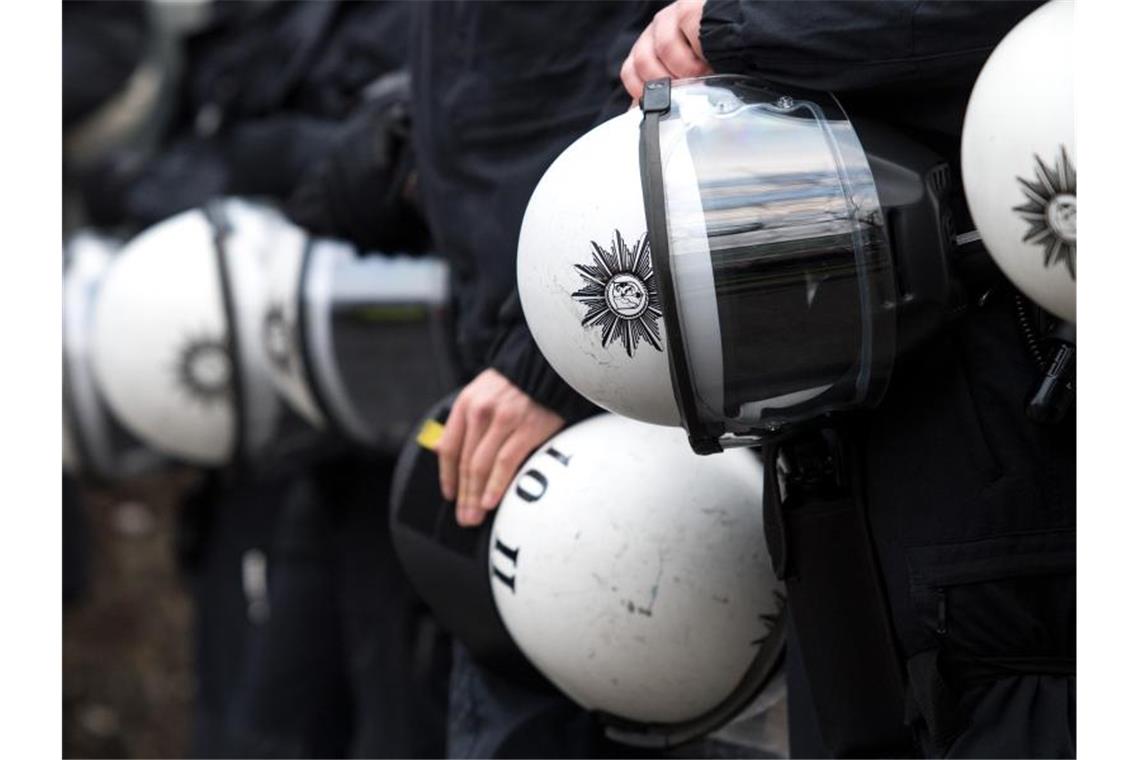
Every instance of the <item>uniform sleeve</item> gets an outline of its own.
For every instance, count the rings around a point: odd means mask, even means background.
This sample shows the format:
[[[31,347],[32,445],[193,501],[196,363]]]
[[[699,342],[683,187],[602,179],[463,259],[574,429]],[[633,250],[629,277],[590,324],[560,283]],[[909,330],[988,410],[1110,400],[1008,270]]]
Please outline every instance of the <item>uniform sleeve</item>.
[[[516,291],[504,305],[500,312],[501,329],[490,351],[489,366],[498,371],[535,401],[556,413],[570,424],[597,413],[599,409],[577,393],[555,372],[540,351],[524,321],[520,302]]]
[[[786,85],[839,92],[888,87],[910,87],[951,82],[973,76],[996,44],[1018,21],[1037,7],[1040,2],[747,2],[743,0],[707,0],[703,12],[700,31],[702,51],[716,73],[750,73]]]

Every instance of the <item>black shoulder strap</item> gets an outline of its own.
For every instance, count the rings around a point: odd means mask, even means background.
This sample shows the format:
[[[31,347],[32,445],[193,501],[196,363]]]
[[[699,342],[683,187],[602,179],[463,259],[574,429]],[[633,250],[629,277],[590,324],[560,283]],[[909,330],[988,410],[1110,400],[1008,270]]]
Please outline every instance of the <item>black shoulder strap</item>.
[[[813,703],[825,746],[833,756],[912,756],[915,751],[905,720],[904,677],[870,532],[856,467],[849,466],[851,453],[846,440],[832,429],[803,433],[764,448],[765,483],[765,528],[776,571],[786,581],[789,609],[796,630]]]

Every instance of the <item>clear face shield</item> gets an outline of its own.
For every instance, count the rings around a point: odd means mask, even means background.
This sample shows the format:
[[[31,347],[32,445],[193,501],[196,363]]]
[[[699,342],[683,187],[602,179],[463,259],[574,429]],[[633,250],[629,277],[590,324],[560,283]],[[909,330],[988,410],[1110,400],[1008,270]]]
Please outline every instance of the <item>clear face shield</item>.
[[[299,290],[294,346],[299,353],[298,364],[306,370],[309,390],[325,419],[351,440],[380,449],[399,450],[423,411],[457,383],[449,355],[449,290],[447,265],[439,258],[371,254],[360,256],[351,246],[337,241],[316,240],[307,248]]]
[[[754,444],[792,425],[833,411],[874,404],[883,393],[895,353],[895,280],[882,211],[868,159],[850,122],[831,96],[777,93],[749,78],[722,76],[671,85],[663,80],[648,83],[642,105],[641,171],[650,246],[662,307],[674,393],[694,450],[706,454],[727,445]]]
[[[359,445],[384,450],[398,450],[423,411],[457,383],[449,351],[451,320],[448,265],[438,257],[371,252],[363,253],[347,241],[307,237],[295,249],[273,257],[266,269],[267,293],[261,326],[261,345],[277,389],[312,426]]]

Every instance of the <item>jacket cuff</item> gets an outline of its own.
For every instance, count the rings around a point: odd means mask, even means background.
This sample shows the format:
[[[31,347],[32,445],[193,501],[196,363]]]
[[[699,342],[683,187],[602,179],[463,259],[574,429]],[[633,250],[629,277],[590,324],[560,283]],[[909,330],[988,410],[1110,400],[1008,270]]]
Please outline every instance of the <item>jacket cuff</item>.
[[[732,58],[734,53],[743,47],[741,32],[743,24],[743,10],[741,0],[707,0],[702,11],[699,35],[703,55],[714,71],[719,71],[718,64]]]
[[[491,350],[489,366],[499,372],[538,403],[560,415],[569,425],[601,411],[571,388],[553,369],[543,356],[533,338],[524,325],[516,325],[501,334]]]

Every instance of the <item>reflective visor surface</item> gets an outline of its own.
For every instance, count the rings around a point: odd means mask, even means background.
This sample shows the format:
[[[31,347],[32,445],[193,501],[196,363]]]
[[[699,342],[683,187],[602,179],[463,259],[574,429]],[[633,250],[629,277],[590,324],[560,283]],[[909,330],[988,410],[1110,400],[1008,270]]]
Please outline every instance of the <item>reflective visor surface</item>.
[[[715,77],[675,85],[671,113],[661,121],[661,146],[671,261],[682,331],[701,418],[731,434],[757,433],[830,411],[874,402],[884,386],[894,347],[893,280],[881,213],[869,166],[851,124],[829,96],[775,92],[748,78]]]

